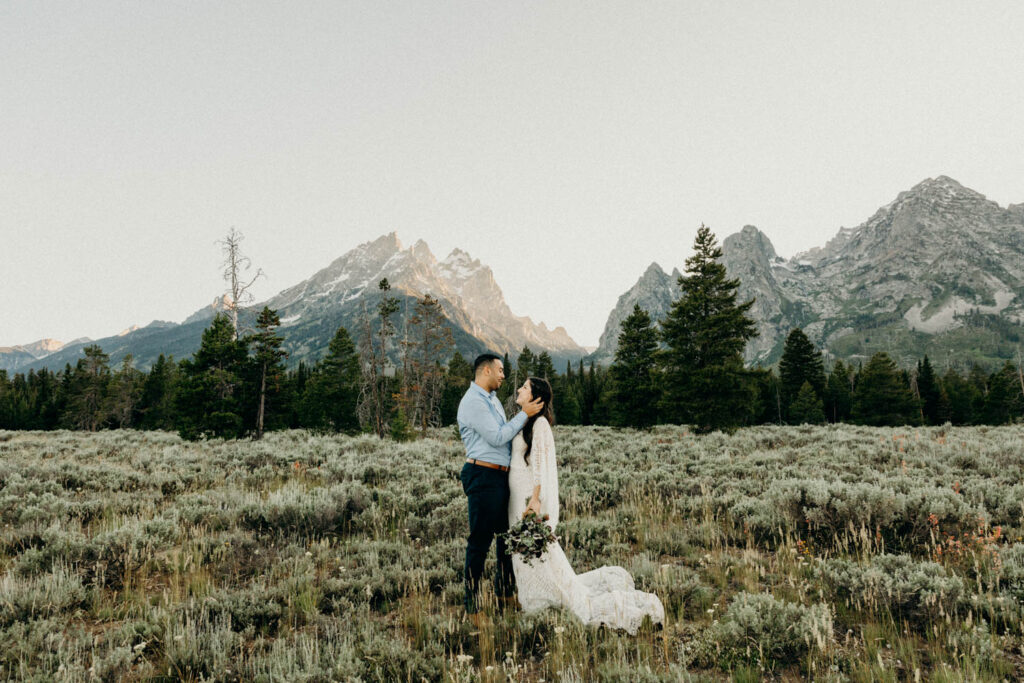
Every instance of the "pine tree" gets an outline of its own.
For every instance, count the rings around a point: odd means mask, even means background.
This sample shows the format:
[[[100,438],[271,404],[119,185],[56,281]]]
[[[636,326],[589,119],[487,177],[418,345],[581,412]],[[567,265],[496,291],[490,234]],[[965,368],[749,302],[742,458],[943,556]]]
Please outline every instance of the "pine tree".
[[[932,425],[940,424],[945,421],[940,419],[941,388],[927,355],[922,360],[918,362],[916,375],[918,395],[921,403],[922,417],[925,424]]]
[[[460,352],[456,351],[448,363],[445,373],[445,379],[440,411],[442,425],[456,424],[458,407],[474,376],[472,365],[464,358]]]
[[[255,429],[255,437],[260,440],[263,436],[268,404],[281,394],[284,385],[285,373],[284,360],[288,354],[282,347],[284,339],[276,333],[280,323],[280,319],[276,311],[264,306],[256,320],[256,332],[247,340],[254,350],[253,366],[255,370],[257,406]]]
[[[984,404],[983,422],[987,424],[998,425],[1010,423],[1021,416],[1024,403],[1016,367],[1008,360],[999,371],[991,374],[988,383],[989,391],[985,397]]]
[[[440,404],[444,388],[445,372],[442,364],[454,345],[452,329],[446,325],[447,319],[439,301],[428,294],[417,302],[415,313],[410,322],[413,332],[413,346],[408,369],[411,381],[406,384],[410,395],[406,404],[412,408],[411,422],[419,428],[421,435],[425,435],[428,427],[440,425]]]
[[[552,358],[547,351],[542,351],[536,358],[533,368],[533,376],[545,379],[551,382],[556,378],[557,373],[554,367]]]
[[[174,428],[175,420],[175,411],[174,398],[177,381],[177,366],[172,359],[168,360],[161,353],[144,380],[139,408],[141,414],[140,423],[143,429],[154,429],[169,430]]]
[[[983,400],[977,388],[958,373],[950,367],[942,377],[942,387],[948,401],[949,421],[955,425],[969,425],[977,422],[974,410],[975,406]]]
[[[133,426],[137,423],[139,405],[145,379],[144,373],[133,367],[133,358],[131,354],[127,354],[123,357],[121,367],[113,376],[110,386],[108,411],[113,422],[121,429]]]
[[[682,297],[675,301],[661,324],[663,340],[668,347],[661,356],[664,369],[664,407],[666,418],[692,422],[696,431],[705,432],[715,429],[730,429],[748,420],[756,391],[751,376],[743,367],[742,353],[747,341],[757,335],[754,322],[746,316],[755,301],[736,304],[739,280],[726,278],[726,267],[719,262],[722,252],[710,230],[702,224],[694,244],[695,254],[686,260],[686,275],[679,278]]]
[[[794,424],[821,424],[825,422],[823,406],[822,402],[813,388],[809,381],[805,381],[801,387],[796,397],[790,405],[789,412],[789,423]]]
[[[972,424],[985,424],[987,420],[987,415],[988,407],[986,403],[987,398],[990,388],[989,384],[990,376],[978,363],[973,363],[971,368],[967,376],[967,382],[973,389],[971,410],[973,417]]]
[[[884,352],[877,352],[863,369],[854,395],[853,418],[857,423],[875,426],[889,426],[914,425],[920,423],[920,411],[918,402],[894,361]]]
[[[109,416],[107,399],[110,379],[109,356],[97,345],[93,344],[83,348],[84,358],[79,359],[71,376],[70,389],[68,396],[68,406],[64,421],[72,428],[95,431],[101,427]]]
[[[788,407],[796,398],[805,382],[809,383],[816,396],[823,396],[825,387],[825,379],[822,356],[819,351],[800,328],[795,328],[790,331],[785,342],[782,356],[779,363],[779,374],[782,394],[783,414],[788,417]]]
[[[528,376],[537,376],[536,371],[536,357],[528,346],[524,346],[516,362],[515,377],[517,386],[522,384]]]
[[[618,426],[647,427],[655,423],[657,418],[656,406],[658,397],[654,375],[657,347],[657,333],[653,327],[648,313],[636,303],[632,312],[622,323],[614,362],[610,369],[610,402],[609,410],[612,424]]]
[[[226,314],[218,314],[203,333],[200,348],[193,354],[193,358],[180,361],[180,381],[176,397],[179,434],[186,439],[209,437],[236,438],[244,432],[242,413],[243,382],[248,361],[248,349],[245,340],[235,339],[232,321]]]
[[[848,420],[852,411],[853,399],[853,383],[850,370],[841,360],[837,359],[827,380],[824,399],[826,416],[830,422],[838,423]]]
[[[0,429],[12,430],[19,428],[14,415],[13,399],[13,393],[6,369],[0,369]]]
[[[359,431],[359,420],[356,412],[361,379],[358,353],[354,343],[344,326],[339,326],[329,345],[327,354],[318,365],[308,381],[303,379],[303,421],[305,425],[317,429],[324,429],[353,434]]]

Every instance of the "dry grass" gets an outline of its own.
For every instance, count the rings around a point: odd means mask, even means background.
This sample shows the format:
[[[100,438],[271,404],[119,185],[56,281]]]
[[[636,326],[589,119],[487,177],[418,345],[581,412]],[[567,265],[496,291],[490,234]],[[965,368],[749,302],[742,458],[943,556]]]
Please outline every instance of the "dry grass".
[[[476,632],[461,612],[466,503],[457,478],[463,451],[448,428],[412,444],[296,432],[272,433],[263,441],[186,443],[167,433],[0,432],[0,678],[22,680],[408,680],[492,681],[505,680],[1011,680],[1023,677],[1024,569],[1024,432],[1019,427],[903,430],[845,427],[752,428],[733,435],[692,436],[683,428],[661,427],[649,432],[564,427],[556,430],[563,502],[561,538],[577,571],[618,563],[632,572],[640,589],[657,592],[668,612],[664,629],[644,628],[638,636],[584,627],[565,611],[528,615],[488,608],[494,625]]]

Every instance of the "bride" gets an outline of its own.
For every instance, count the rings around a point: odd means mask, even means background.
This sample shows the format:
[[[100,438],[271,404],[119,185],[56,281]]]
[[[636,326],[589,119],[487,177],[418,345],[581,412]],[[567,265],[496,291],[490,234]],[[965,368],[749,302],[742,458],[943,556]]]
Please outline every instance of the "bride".
[[[587,625],[603,624],[635,634],[647,615],[655,623],[664,623],[664,608],[657,595],[636,590],[631,576],[623,567],[607,566],[576,575],[559,543],[552,543],[542,557],[528,564],[519,556],[513,556],[512,561],[520,604],[525,612],[538,611],[548,607],[566,607]],[[521,406],[539,397],[544,405],[540,413],[531,418],[513,441],[509,478],[509,526],[513,525],[529,510],[549,517],[547,524],[554,530],[559,518],[558,481],[552,425],[553,419],[551,386],[545,379],[530,377],[518,390],[516,402]]]

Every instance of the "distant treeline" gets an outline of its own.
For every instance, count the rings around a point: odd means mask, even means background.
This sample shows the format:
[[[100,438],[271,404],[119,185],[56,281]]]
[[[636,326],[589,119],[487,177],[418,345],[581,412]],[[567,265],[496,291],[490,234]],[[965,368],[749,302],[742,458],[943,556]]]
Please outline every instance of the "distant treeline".
[[[238,437],[257,434],[259,375],[252,356],[239,353],[229,362],[214,365],[201,349],[193,359],[178,362],[161,356],[148,373],[132,368],[130,357],[113,370],[101,348],[91,345],[76,365],[57,372],[42,370],[11,376],[0,369],[0,429],[100,429],[123,428],[176,430],[187,438],[206,436]],[[739,425],[841,422],[874,425],[1006,424],[1024,419],[1024,399],[1019,368],[1010,362],[994,373],[975,366],[964,376],[951,369],[937,376],[926,357],[910,372],[898,368],[887,354],[878,353],[864,366],[851,366],[837,360],[830,373],[823,373],[820,360],[787,364],[794,356],[792,342],[804,335],[798,328],[790,334],[779,371],[750,369],[751,400],[738,418]],[[661,423],[691,423],[665,402],[660,373],[654,371],[639,403],[632,384],[622,381],[620,364],[605,367],[577,362],[557,373],[547,352],[536,355],[524,347],[517,363],[506,357],[507,380],[498,392],[512,415],[514,388],[527,375],[546,377],[554,385],[556,422],[569,425],[606,425],[641,428]],[[353,433],[373,430],[361,424],[356,409],[360,388],[358,365],[353,373],[342,356],[329,356],[312,367],[301,363],[296,370],[280,373],[265,402],[265,430],[296,428]],[[472,363],[456,351],[444,370],[438,424],[454,425],[458,403],[472,378]],[[400,370],[386,378],[388,431],[398,437],[413,436],[413,427],[398,404],[403,379]],[[343,327],[337,337],[349,339]]]
[[[264,307],[252,332],[240,336],[236,320],[219,314],[203,334],[201,345],[190,359],[159,358],[148,373],[134,368],[129,355],[114,369],[100,346],[85,347],[83,358],[57,372],[42,370],[11,376],[0,369],[0,429],[81,429],[129,428],[175,430],[185,438],[262,436],[263,431],[292,428],[410,438],[432,427],[454,424],[460,399],[472,380],[472,360],[456,352],[438,300],[425,295],[401,331],[391,321],[399,307],[386,280],[380,281],[377,311],[362,310],[354,336],[340,326],[320,362],[286,370],[277,313]],[[506,381],[498,393],[512,415],[515,390],[527,376],[543,377],[552,382],[557,423],[572,425],[606,425],[643,428],[662,423],[691,425],[696,431],[727,430],[746,425],[845,422],[870,425],[997,425],[1024,420],[1024,373],[1010,361],[993,373],[975,365],[964,376],[951,368],[939,376],[926,356],[910,371],[901,368],[884,352],[855,367],[838,360],[827,373],[821,353],[798,327],[788,335],[778,369],[744,368],[741,355],[747,341],[758,334],[746,314],[753,302],[736,303],[739,280],[727,280],[714,235],[702,225],[680,286],[680,297],[657,327],[639,306],[622,323],[615,360],[609,367],[570,362],[560,373],[549,355],[523,348],[515,361],[505,356]]]

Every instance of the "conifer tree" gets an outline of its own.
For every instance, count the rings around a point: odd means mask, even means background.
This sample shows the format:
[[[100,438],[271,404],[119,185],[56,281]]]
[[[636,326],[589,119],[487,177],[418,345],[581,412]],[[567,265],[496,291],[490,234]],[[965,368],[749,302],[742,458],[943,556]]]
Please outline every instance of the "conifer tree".
[[[174,428],[175,420],[174,396],[176,391],[177,373],[177,366],[172,359],[166,359],[164,354],[160,354],[157,360],[151,368],[143,383],[139,409],[141,414],[140,423],[144,429],[154,429],[169,430]]]
[[[985,398],[983,420],[984,424],[1000,425],[1009,423],[1021,416],[1024,405],[1024,399],[1018,379],[1017,368],[1008,360],[999,371],[991,374],[988,383],[989,390]]]
[[[837,358],[827,379],[824,399],[826,416],[830,422],[836,423],[848,420],[852,411],[853,397],[853,383],[851,373],[851,368],[847,367],[841,360]]]
[[[13,392],[5,369],[0,369],[0,429],[12,430],[19,428],[14,417],[13,400]]]
[[[754,301],[736,304],[739,280],[726,278],[726,267],[719,261],[722,253],[712,232],[702,224],[694,243],[695,254],[686,260],[686,275],[679,278],[682,297],[675,301],[661,324],[662,338],[668,347],[661,356],[664,369],[664,407],[666,417],[676,421],[690,421],[698,432],[706,432],[715,429],[730,429],[748,420],[755,395],[754,382],[743,366],[742,353],[747,341],[757,335],[754,323],[747,315]]]
[[[123,357],[121,367],[114,375],[110,384],[109,401],[109,411],[112,421],[120,428],[135,426],[145,378],[145,374],[133,367],[133,358],[131,354],[127,354]]]
[[[825,378],[821,353],[800,328],[794,328],[789,333],[785,342],[782,356],[779,363],[779,371],[784,415],[788,415],[788,406],[794,401],[805,382],[810,384],[816,396],[822,396],[825,388]]]
[[[920,398],[923,422],[929,425],[941,424],[944,420],[940,420],[941,387],[927,355],[918,362],[916,376],[918,394]]]
[[[623,320],[614,362],[610,369],[611,386],[609,411],[612,424],[617,426],[648,427],[656,422],[657,414],[656,407],[658,396],[654,374],[657,349],[657,333],[652,326],[650,315],[636,303],[632,313]]]
[[[440,425],[440,407],[445,378],[444,361],[454,345],[453,333],[446,323],[447,319],[439,301],[428,294],[417,302],[415,312],[410,321],[412,336],[407,370],[408,378],[403,378],[406,396],[402,403],[408,410],[407,416],[411,424],[419,428],[421,435],[425,435],[428,427]]]
[[[986,404],[987,395],[990,389],[989,384],[990,376],[976,361],[972,366],[966,378],[968,383],[973,389],[971,410],[973,418],[972,424],[984,424],[986,419],[986,415],[988,408]]]
[[[359,421],[356,413],[361,379],[358,354],[354,343],[345,327],[340,325],[329,344],[327,354],[318,365],[308,381],[304,380],[303,408],[302,413],[305,425],[317,429],[325,429],[352,434],[359,430]]]
[[[109,416],[107,399],[110,379],[109,357],[98,345],[92,344],[83,349],[84,357],[78,360],[71,377],[65,421],[71,428],[95,431],[101,427]]]
[[[813,388],[809,381],[805,381],[801,387],[796,397],[790,405],[789,412],[789,423],[794,424],[821,424],[825,422],[823,406],[822,402]]]
[[[46,369],[40,369],[34,376],[30,370],[28,382],[30,387],[35,387],[34,396],[34,420],[32,428],[37,429],[49,430],[56,429],[59,423],[60,407],[59,382],[54,372]]]
[[[977,422],[974,410],[975,405],[982,401],[980,393],[975,386],[950,367],[942,377],[942,386],[948,402],[949,420],[953,425],[969,425]]]
[[[533,367],[533,376],[545,379],[551,382],[556,378],[557,373],[554,367],[552,358],[547,351],[542,351],[536,358]]]
[[[474,378],[473,367],[459,351],[455,351],[445,370],[444,387],[440,409],[442,425],[456,424],[457,414],[459,404]]]
[[[248,361],[248,349],[245,340],[235,339],[233,323],[226,314],[218,314],[203,333],[200,347],[191,358],[180,362],[180,381],[176,398],[179,432],[183,438],[215,437],[232,438],[240,436],[244,431],[242,415],[243,382]]]
[[[260,440],[263,436],[268,403],[272,401],[282,393],[286,371],[284,365],[284,360],[288,354],[282,347],[284,339],[276,332],[281,323],[277,312],[265,306],[256,319],[256,332],[247,340],[252,346],[254,353],[253,361],[256,378],[257,409],[255,427],[255,437]]]
[[[853,418],[857,423],[875,426],[887,426],[914,425],[920,423],[920,411],[918,402],[894,361],[884,352],[877,352],[863,369],[854,394]]]
[[[515,368],[515,377],[517,386],[522,384],[528,376],[536,376],[536,365],[537,359],[530,348],[528,346],[524,346],[517,360]],[[508,371],[505,375],[508,376]]]

